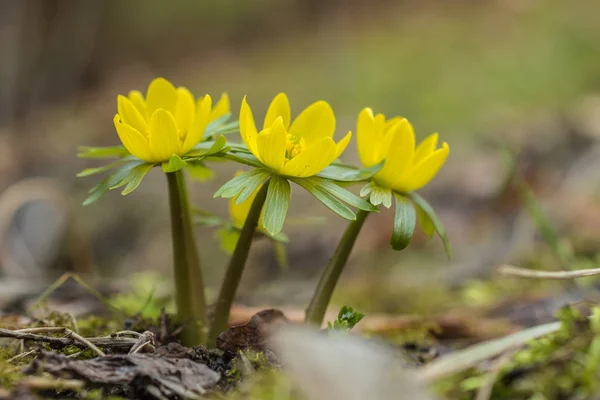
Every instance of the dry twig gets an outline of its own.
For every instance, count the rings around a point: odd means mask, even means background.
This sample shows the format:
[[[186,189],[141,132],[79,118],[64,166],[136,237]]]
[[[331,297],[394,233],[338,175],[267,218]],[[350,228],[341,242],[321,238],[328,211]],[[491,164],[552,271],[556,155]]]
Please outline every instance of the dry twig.
[[[600,268],[568,271],[539,271],[516,267],[509,265],[501,265],[497,268],[497,272],[503,275],[523,278],[534,279],[568,280],[578,278],[600,275]]]

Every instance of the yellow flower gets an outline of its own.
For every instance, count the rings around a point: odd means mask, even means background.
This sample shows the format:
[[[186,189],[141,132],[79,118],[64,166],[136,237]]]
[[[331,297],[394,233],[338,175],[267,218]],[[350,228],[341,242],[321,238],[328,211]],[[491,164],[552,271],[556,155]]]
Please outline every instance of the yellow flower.
[[[251,207],[258,192],[262,186],[261,184],[246,200],[240,204],[236,204],[236,200],[238,196],[231,198],[229,202],[229,212],[233,223],[236,228],[242,229],[248,215]],[[261,230],[263,229],[262,221],[263,217],[263,211],[261,214],[258,224],[258,229]],[[242,171],[237,171],[235,177],[243,173]]]
[[[391,189],[397,192],[407,192],[416,190],[424,186],[432,180],[444,163],[449,153],[449,146],[445,141],[441,148],[436,150],[438,139],[438,133],[431,134],[416,147],[414,130],[411,124],[404,118],[396,117],[386,121],[385,116],[381,114],[373,115],[373,111],[369,108],[364,108],[359,115],[357,125],[357,145],[360,158],[365,168],[374,165],[385,159],[385,165],[374,177],[375,182],[380,186]]]
[[[161,162],[168,161],[173,154],[184,155],[192,149],[202,138],[206,127],[211,120],[229,112],[229,100],[227,96],[223,95],[217,105],[212,110],[212,99],[208,94],[196,101],[191,93],[184,87],[175,88],[170,82],[163,78],[156,78],[150,84],[145,97],[138,91],[131,91],[127,97],[118,95],[118,112],[114,118],[114,123],[121,142],[130,153],[142,160],[149,162]]]
[[[291,124],[291,113],[288,98],[284,93],[280,93],[272,101],[266,114],[262,130],[258,133],[251,110],[244,97],[240,112],[240,132],[243,140],[250,151],[264,165],[279,174],[292,177],[309,177],[320,172],[339,157],[349,143],[351,136],[350,131],[337,145],[332,138],[334,134],[336,122],[334,114],[329,104],[324,101],[317,101],[301,112]]]

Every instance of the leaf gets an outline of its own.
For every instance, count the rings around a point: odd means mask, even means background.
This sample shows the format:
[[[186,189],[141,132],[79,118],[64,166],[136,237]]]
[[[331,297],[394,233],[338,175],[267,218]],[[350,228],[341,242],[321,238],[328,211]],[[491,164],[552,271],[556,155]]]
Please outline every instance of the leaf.
[[[221,134],[214,142],[204,155],[205,156],[212,155],[221,152],[227,145],[227,141],[226,137]]]
[[[371,188],[370,199],[370,203],[377,206],[378,205],[383,204],[386,208],[390,208],[392,203],[392,193],[391,189],[382,187],[373,182],[372,181]]]
[[[359,193],[359,194],[361,197],[365,197],[369,195],[372,191],[373,189],[372,184],[373,186],[373,182],[371,181],[362,187]]]
[[[205,133],[204,132],[205,137],[208,137],[208,135],[214,135],[219,128],[222,126],[228,121],[231,116],[231,113],[227,113],[212,121],[206,126]]]
[[[201,160],[206,157],[215,155],[226,150],[227,145],[227,141],[224,135],[220,135],[216,140],[212,141],[213,140],[201,142],[197,145],[192,150],[185,154],[186,161],[197,161]]]
[[[265,180],[269,178],[270,174],[266,173],[255,175],[247,180],[246,187],[240,192],[235,201],[235,204],[239,205],[249,198]]]
[[[113,168],[125,163],[129,161],[136,160],[132,158],[125,158],[123,159],[122,159],[107,165],[99,167],[85,169],[80,172],[76,175],[78,178],[85,177],[93,175],[107,171]]]
[[[380,211],[376,207],[345,189],[342,188],[329,180],[317,177],[312,177],[308,178],[303,178],[309,180],[313,185],[317,186],[351,206],[370,212],[376,212]]]
[[[384,167],[385,160],[380,161],[382,162],[367,168],[359,169],[358,168],[342,164],[331,164],[318,174],[315,176],[337,181],[354,182],[367,180],[371,178]]]
[[[290,184],[287,180],[279,176],[273,176],[270,181],[264,207],[263,222],[263,226],[267,233],[272,236],[276,235],[281,232],[288,210],[291,194]]]
[[[180,170],[184,168],[187,164],[179,155],[175,154],[173,154],[169,160],[168,162],[163,162],[161,166],[162,166],[162,168],[163,172],[168,173],[175,172]]]
[[[269,173],[262,169],[253,169],[235,177],[221,186],[214,195],[214,198],[218,197],[229,198],[233,197],[239,194],[247,185],[249,180],[258,175],[262,175],[268,177]]]
[[[145,176],[154,166],[154,164],[149,163],[145,163],[136,167],[130,172],[129,177],[128,183],[124,190],[120,193],[123,195],[126,195],[134,191],[140,184]]]
[[[236,119],[236,121],[232,121],[230,122],[217,127],[208,132],[208,128],[207,126],[207,131],[208,135],[213,136],[219,134],[223,135],[227,135],[233,133],[239,132],[239,123]],[[217,121],[216,119],[213,123]]]
[[[192,178],[193,179],[203,182],[213,179],[216,173],[211,169],[207,167],[201,162],[190,162],[187,166],[187,170]]]
[[[353,308],[343,305],[338,314],[338,318],[333,323],[328,322],[328,330],[345,331],[349,331],[354,328],[355,325],[362,320],[365,314],[355,311]]]
[[[416,205],[422,209],[423,213],[429,217],[434,226],[435,230],[440,237],[443,243],[448,258],[451,258],[451,249],[449,241],[447,234],[443,225],[437,216],[431,205],[423,198],[415,192],[405,193],[405,196],[409,197]]]
[[[133,161],[126,164],[122,166],[122,167],[89,190],[89,197],[84,200],[83,204],[84,206],[92,204],[96,201],[112,187],[116,185],[123,180],[128,176],[132,169],[144,163],[145,162],[141,161]]]
[[[218,226],[224,224],[224,219],[219,216],[208,211],[196,208],[192,208],[193,219],[194,223],[205,226]]]
[[[421,229],[425,234],[429,238],[431,238],[435,232],[435,227],[431,219],[424,211],[419,205],[416,206],[417,212],[417,220]]]
[[[223,158],[232,160],[242,164],[249,165],[254,167],[259,168],[263,167],[263,165],[255,156],[250,153],[238,152],[230,152],[223,155]]]
[[[303,178],[299,178],[297,179],[290,179],[294,182],[306,190],[324,205],[332,211],[341,217],[348,220],[356,220],[356,215],[342,202],[335,196]]]
[[[416,214],[415,205],[407,199],[399,194],[395,194],[396,205],[395,210],[393,232],[391,242],[392,248],[397,251],[405,249],[408,245],[413,237],[416,224]]]
[[[77,158],[95,158],[99,159],[106,158],[112,158],[125,157],[130,155],[123,145],[118,145],[120,146],[101,147],[79,146],[78,151]]]
[[[274,241],[274,245],[275,257],[279,267],[281,271],[285,271],[289,270],[289,264],[285,244],[279,241]]]

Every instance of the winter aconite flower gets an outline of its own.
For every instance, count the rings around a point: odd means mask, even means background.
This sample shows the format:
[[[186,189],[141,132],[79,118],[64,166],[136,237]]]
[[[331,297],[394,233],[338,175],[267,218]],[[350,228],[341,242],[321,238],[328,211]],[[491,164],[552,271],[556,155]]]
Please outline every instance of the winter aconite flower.
[[[276,173],[284,176],[305,178],[318,174],[340,156],[350,141],[351,131],[337,144],[333,139],[336,123],[333,111],[328,103],[324,101],[318,101],[310,105],[291,122],[291,113],[288,98],[284,93],[280,93],[272,101],[265,116],[262,130],[257,130],[252,112],[245,98],[242,103],[240,114],[240,129],[241,137],[252,154],[264,165]]]
[[[127,97],[118,95],[118,112],[114,118],[114,123],[120,139],[127,150],[136,157],[144,161],[152,163],[168,161],[174,155],[182,156],[188,152],[200,141],[209,122],[229,112],[229,100],[225,94],[216,106],[212,109],[212,98],[208,95],[196,100],[192,94],[185,88],[181,87],[175,88],[170,82],[163,78],[156,78],[150,83],[145,97],[138,91],[131,91]]]
[[[364,166],[368,167],[376,164],[385,159],[385,166],[375,175],[374,180],[379,186],[401,193],[413,191],[423,187],[433,179],[444,163],[449,153],[449,146],[445,141],[437,150],[438,133],[431,134],[416,147],[415,134],[412,126],[406,119],[398,117],[387,120],[383,114],[373,115],[373,111],[369,108],[364,108],[359,115],[357,125],[357,141],[359,156]]]

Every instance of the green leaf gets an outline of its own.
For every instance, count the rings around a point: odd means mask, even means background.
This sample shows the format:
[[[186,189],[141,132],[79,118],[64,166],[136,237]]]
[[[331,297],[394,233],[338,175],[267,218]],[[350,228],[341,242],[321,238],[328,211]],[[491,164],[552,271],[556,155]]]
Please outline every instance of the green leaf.
[[[126,179],[124,179],[128,181],[126,188],[121,192],[122,195],[126,195],[134,191],[140,184],[145,176],[154,166],[154,164],[148,163],[143,164],[139,165],[132,170],[129,175]]]
[[[89,176],[104,172],[109,170],[120,165],[130,161],[137,160],[134,158],[129,158],[129,157],[117,161],[107,165],[99,167],[85,169],[77,174],[76,176],[80,178]]]
[[[228,121],[231,116],[231,113],[227,113],[210,122],[207,126],[204,133],[205,137],[208,137],[208,135],[213,135],[222,126]]]
[[[356,220],[356,215],[343,202],[329,192],[307,180],[304,178],[291,178],[291,180],[306,190],[324,205],[332,211],[341,217],[348,220]]]
[[[370,203],[377,206],[378,205],[383,204],[386,208],[390,208],[392,203],[392,193],[391,189],[382,187],[371,181]]]
[[[429,216],[420,206],[416,205],[417,213],[417,220],[419,225],[421,229],[428,238],[432,237],[436,231],[433,222]]]
[[[246,187],[240,192],[235,201],[236,205],[242,204],[246,200],[256,191],[258,187],[262,184],[269,178],[269,174],[265,172],[264,174],[258,174],[253,176],[246,181]]]
[[[367,196],[372,192],[373,188],[373,181],[372,181],[370,182],[369,182],[362,187],[359,193],[359,194],[361,197],[365,197]]]
[[[289,270],[289,264],[285,244],[279,241],[274,241],[275,258],[279,266],[281,271],[285,271]]]
[[[416,212],[414,204],[406,198],[398,194],[394,195],[396,202],[393,231],[391,242],[392,248],[397,251],[405,249],[408,245],[413,237],[416,224]]]
[[[449,241],[447,234],[443,225],[437,216],[431,205],[423,198],[415,192],[405,193],[405,196],[409,197],[416,205],[422,209],[423,213],[427,215],[430,219],[434,226],[435,230],[440,237],[443,243],[448,258],[451,258],[451,249]]]
[[[230,152],[221,156],[223,158],[235,161],[239,163],[259,168],[263,167],[263,165],[255,156],[250,153],[239,152]]]
[[[239,132],[239,123],[237,120],[222,125],[217,127],[209,132],[208,133],[208,128],[207,126],[207,131],[208,135],[213,136],[218,134],[225,135],[226,135]],[[217,120],[213,121],[216,122]]]
[[[227,141],[226,137],[221,134],[214,142],[204,155],[204,156],[213,155],[220,152],[224,150],[227,145]]]
[[[382,169],[385,163],[385,159],[379,163],[367,168],[360,169],[351,166],[340,164],[331,164],[318,174],[315,176],[337,181],[354,182],[367,180],[371,178]]]
[[[122,166],[122,167],[89,190],[89,197],[84,200],[83,205],[88,205],[93,203],[99,199],[103,195],[112,187],[116,185],[123,180],[130,174],[131,170],[138,166],[143,164],[145,162],[141,161],[133,161],[126,164]]]
[[[192,211],[194,223],[205,226],[217,226],[222,225],[225,221],[219,216],[208,211],[197,208],[193,208]]]
[[[291,194],[290,184],[287,180],[279,176],[273,176],[270,181],[266,199],[265,201],[263,219],[263,226],[267,233],[272,236],[276,235],[281,232],[288,210]]]
[[[168,162],[163,162],[161,166],[162,166],[162,168],[163,172],[168,173],[175,172],[180,170],[184,168],[187,164],[179,155],[175,154],[173,154],[169,160]]]
[[[270,174],[268,172],[262,169],[253,169],[235,177],[226,183],[220,188],[217,191],[214,195],[215,199],[217,197],[229,198],[234,197],[240,193],[248,184],[248,183],[252,183],[252,179],[257,176],[265,176],[265,180]]]
[[[355,325],[362,320],[365,314],[355,311],[353,308],[343,305],[338,314],[338,318],[333,322],[335,323],[328,322],[328,329],[338,331],[349,331],[354,328]]]
[[[376,207],[345,189],[342,188],[333,182],[329,180],[317,177],[311,177],[309,178],[304,178],[311,182],[314,185],[319,187],[349,205],[370,212],[376,212],[380,211]]]
[[[123,145],[118,145],[120,146],[101,147],[79,146],[78,151],[77,158],[95,158],[99,159],[106,158],[114,158],[125,157],[130,155]]]
[[[213,179],[216,173],[211,169],[207,167],[201,162],[189,162],[186,168],[193,180],[194,179],[203,182]]]

